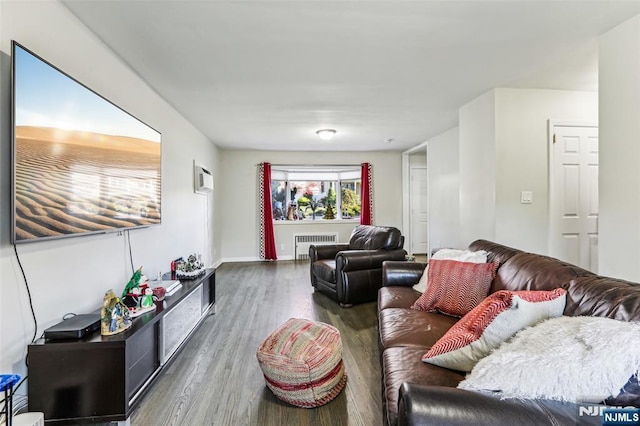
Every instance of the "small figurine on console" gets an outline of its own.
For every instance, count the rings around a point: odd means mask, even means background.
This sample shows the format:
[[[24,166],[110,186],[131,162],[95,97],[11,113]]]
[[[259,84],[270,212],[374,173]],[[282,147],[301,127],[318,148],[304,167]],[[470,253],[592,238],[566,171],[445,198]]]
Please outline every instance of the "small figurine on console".
[[[130,317],[135,318],[145,313],[157,309],[154,303],[152,290],[148,288],[147,277],[142,274],[142,266],[136,270],[129,281],[125,286],[122,295],[122,301],[128,308]]]
[[[119,333],[128,329],[131,325],[131,320],[128,309],[115,294],[111,289],[105,294],[101,311],[101,335],[111,335]]]
[[[144,289],[146,278],[142,273],[142,266],[136,270],[124,288],[121,297],[122,302],[131,309],[139,308],[141,305],[141,298],[144,293]]]
[[[176,278],[181,279],[193,279],[198,277],[206,272],[203,263],[201,259],[201,255],[192,254],[188,256],[186,263],[185,261],[177,265]]]
[[[144,293],[141,298],[140,305],[141,308],[149,308],[153,306],[154,306],[153,292],[152,289],[151,289],[147,287],[144,291]]]

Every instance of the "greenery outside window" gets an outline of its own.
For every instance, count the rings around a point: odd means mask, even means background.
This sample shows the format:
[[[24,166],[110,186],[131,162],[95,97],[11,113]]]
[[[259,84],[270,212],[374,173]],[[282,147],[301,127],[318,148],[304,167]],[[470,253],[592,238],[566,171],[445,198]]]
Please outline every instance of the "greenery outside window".
[[[352,220],[359,220],[361,208],[360,195],[360,166],[274,166],[272,168],[272,178],[271,182],[273,219],[277,221],[283,220],[294,221],[331,220],[335,219]]]

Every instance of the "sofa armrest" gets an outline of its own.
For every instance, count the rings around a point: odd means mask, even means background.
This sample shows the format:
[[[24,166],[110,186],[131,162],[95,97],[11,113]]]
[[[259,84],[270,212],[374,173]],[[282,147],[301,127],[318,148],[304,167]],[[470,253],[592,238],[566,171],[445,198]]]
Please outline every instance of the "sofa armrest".
[[[407,252],[403,249],[387,250],[381,249],[379,250],[348,250],[339,252],[336,257],[336,270],[343,272],[356,271],[361,270],[380,269],[385,261],[400,261],[405,259]]]
[[[310,262],[312,263],[317,260],[328,259],[335,259],[337,253],[343,250],[348,250],[349,245],[345,243],[343,244],[314,245],[309,246],[309,254]]]
[[[411,287],[418,283],[428,263],[418,262],[409,262],[387,261],[383,263],[382,276],[382,286],[402,286]]]
[[[437,425],[459,426],[466,425],[557,425],[578,424],[578,420],[588,420],[588,418],[578,418],[578,409],[575,404],[552,401],[548,401],[517,399],[502,399],[478,392],[474,392],[443,386],[430,386],[407,383],[403,383],[399,390],[398,413],[398,426]],[[594,420],[602,420],[599,416]]]

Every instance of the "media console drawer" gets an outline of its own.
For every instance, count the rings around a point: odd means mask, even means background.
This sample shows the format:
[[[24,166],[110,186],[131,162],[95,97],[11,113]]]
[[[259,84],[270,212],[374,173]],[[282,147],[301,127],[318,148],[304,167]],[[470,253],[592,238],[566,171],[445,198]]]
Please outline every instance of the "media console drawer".
[[[127,384],[127,395],[130,401],[145,382],[154,372],[159,367],[158,344],[158,322],[152,326],[140,331],[127,341],[126,348]]]
[[[33,345],[29,346],[28,389],[28,403],[29,411],[37,411],[45,413],[45,420],[62,420],[72,418],[88,419],[115,416],[124,416],[126,411],[125,378],[125,365],[122,347],[118,345],[102,345],[98,348],[90,343],[83,344],[79,343],[56,342],[43,345]]]
[[[161,351],[160,355],[162,364],[165,364],[199,322],[202,316],[202,295],[203,297],[202,284],[199,287],[181,301],[180,304],[164,315],[161,320],[161,330],[160,347]]]

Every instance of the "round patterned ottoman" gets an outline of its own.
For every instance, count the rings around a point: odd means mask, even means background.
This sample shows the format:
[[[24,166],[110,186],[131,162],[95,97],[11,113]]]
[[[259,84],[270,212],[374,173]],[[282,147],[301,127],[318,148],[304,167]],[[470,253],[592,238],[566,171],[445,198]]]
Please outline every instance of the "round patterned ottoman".
[[[339,331],[334,327],[324,323],[303,319],[291,318],[268,336],[257,349],[257,358],[269,389],[280,399],[296,406],[308,408],[324,405],[336,397],[344,387],[347,379],[342,359],[342,345]]]

